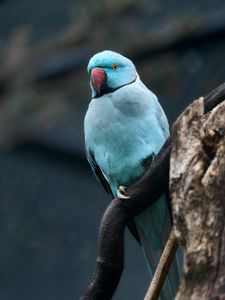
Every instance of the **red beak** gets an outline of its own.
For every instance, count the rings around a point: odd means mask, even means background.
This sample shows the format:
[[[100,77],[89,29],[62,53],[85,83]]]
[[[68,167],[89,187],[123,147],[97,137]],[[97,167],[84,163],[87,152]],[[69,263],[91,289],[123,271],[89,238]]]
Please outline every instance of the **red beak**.
[[[105,71],[102,68],[96,67],[91,70],[91,78],[92,84],[95,90],[99,93],[101,89],[101,88],[105,82],[106,80],[106,75]]]

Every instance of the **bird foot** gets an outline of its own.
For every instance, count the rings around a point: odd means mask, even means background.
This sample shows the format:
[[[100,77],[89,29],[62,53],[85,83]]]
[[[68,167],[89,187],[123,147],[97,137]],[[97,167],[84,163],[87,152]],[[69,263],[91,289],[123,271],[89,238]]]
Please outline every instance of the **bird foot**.
[[[119,186],[117,190],[117,197],[121,199],[126,199],[130,198],[127,194],[126,189],[125,191],[126,187],[124,186]]]

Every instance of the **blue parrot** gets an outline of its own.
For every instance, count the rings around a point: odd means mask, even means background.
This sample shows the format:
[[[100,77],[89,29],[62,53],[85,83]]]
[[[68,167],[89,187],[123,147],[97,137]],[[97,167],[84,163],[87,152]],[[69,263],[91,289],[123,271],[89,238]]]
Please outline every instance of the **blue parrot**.
[[[169,136],[169,125],[164,112],[156,97],[142,82],[132,61],[116,52],[105,50],[94,55],[90,60],[87,68],[90,79],[90,85],[92,93],[92,98],[87,111],[84,122],[85,145],[88,162],[97,178],[102,184],[106,191],[114,197],[127,198],[126,187],[138,180],[145,172]],[[161,197],[158,201],[149,207],[128,224],[130,230],[143,247],[148,263],[151,275],[153,275],[172,227],[169,207],[165,197]],[[177,259],[174,259],[159,299],[174,299],[178,285],[180,273]]]

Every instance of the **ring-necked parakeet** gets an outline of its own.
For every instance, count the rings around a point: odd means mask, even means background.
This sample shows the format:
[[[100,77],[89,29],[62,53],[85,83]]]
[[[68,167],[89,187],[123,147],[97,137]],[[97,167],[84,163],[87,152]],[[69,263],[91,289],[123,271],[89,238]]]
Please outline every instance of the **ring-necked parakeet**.
[[[142,83],[134,65],[131,60],[113,51],[106,50],[95,55],[89,60],[88,69],[92,98],[87,111],[84,124],[85,136],[85,143],[87,158],[93,171],[108,193],[111,193],[113,197],[119,196],[120,198],[127,197],[125,187],[137,181],[145,172],[169,135],[169,128],[167,119],[164,112],[155,95]],[[128,225],[134,235],[141,243],[150,268],[151,274],[153,274],[172,227],[170,211],[165,197],[161,197],[157,202],[152,205],[135,218],[133,223]],[[160,296],[161,299],[174,299],[179,280],[179,268],[175,258]]]

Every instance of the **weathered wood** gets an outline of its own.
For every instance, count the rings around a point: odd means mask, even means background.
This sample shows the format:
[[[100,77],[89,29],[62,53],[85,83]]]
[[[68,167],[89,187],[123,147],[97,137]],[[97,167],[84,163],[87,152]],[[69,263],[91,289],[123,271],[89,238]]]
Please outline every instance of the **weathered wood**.
[[[200,98],[187,108],[174,125],[170,169],[170,182],[172,198],[174,221],[174,229],[177,239],[185,246],[184,275],[175,300],[198,299],[225,299],[225,183],[225,100],[209,113],[203,116],[204,110],[203,99]]]

